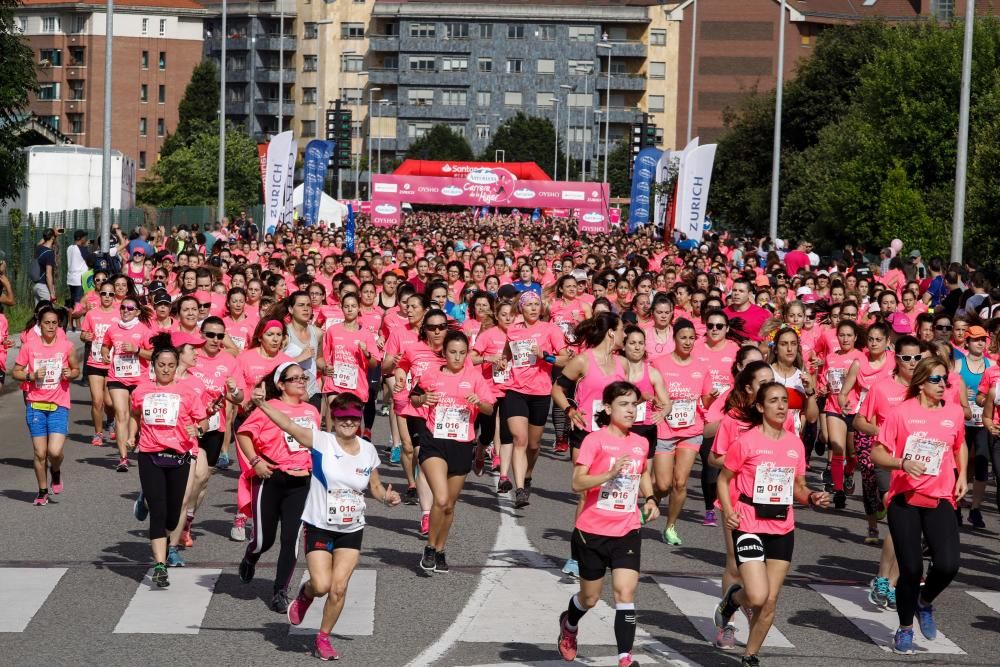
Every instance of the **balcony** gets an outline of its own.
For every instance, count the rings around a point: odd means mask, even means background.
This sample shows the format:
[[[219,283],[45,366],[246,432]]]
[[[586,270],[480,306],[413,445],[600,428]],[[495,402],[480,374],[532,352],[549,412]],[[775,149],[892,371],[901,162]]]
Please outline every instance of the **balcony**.
[[[279,108],[277,99],[268,99],[255,101],[254,106],[254,113],[273,116],[277,116]],[[284,116],[294,116],[295,105],[293,100],[284,99],[282,106]]]
[[[410,105],[405,103],[400,105],[398,115],[399,119],[421,119],[444,120],[467,120],[473,116],[469,106],[446,106],[441,104],[427,105]]]
[[[415,53],[470,54],[475,40],[449,40],[432,37],[401,37],[399,41],[399,52]]]
[[[638,91],[645,91],[647,80],[644,74],[632,73],[616,73],[612,72],[611,79],[611,90]],[[598,75],[597,80],[597,90],[605,90],[607,85],[607,72],[605,71]]]
[[[262,67],[258,67],[254,72],[254,80],[259,83],[278,83],[280,78],[285,83],[294,83],[295,79],[295,69],[286,66],[282,77],[280,68]]]
[[[471,85],[470,71],[421,70],[403,69],[399,71],[398,81],[399,85],[422,86],[467,86]]]
[[[256,49],[266,51],[278,51],[282,49],[280,35],[274,34],[272,35],[257,35],[255,38]],[[287,52],[295,51],[297,46],[295,35],[285,35],[283,48]]]
[[[398,52],[400,49],[400,41],[398,36],[392,36],[371,34],[369,37],[369,50],[377,52]]]
[[[637,57],[646,58],[646,45],[640,41],[612,41],[612,58],[623,57]],[[607,52],[605,48],[598,49],[595,47],[599,57],[606,61],[607,57]]]
[[[614,106],[610,107],[611,124],[629,124],[642,122],[643,114],[641,110],[633,106],[625,107]],[[603,104],[594,108],[602,113],[596,116],[600,123],[604,123],[604,115],[605,108]]]
[[[240,68],[231,68],[226,70],[226,75],[227,83],[247,83],[251,81],[251,70],[248,68],[242,67]]]
[[[398,85],[400,78],[400,70],[397,68],[369,68],[368,82],[372,85]]]

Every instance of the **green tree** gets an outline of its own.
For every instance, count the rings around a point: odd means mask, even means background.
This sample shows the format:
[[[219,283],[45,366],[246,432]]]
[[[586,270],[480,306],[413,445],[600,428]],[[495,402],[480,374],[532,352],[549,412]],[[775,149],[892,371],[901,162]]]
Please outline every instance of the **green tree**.
[[[612,145],[608,163],[608,178],[611,197],[629,197],[631,192],[631,181],[629,177],[630,167],[629,163],[632,158],[631,146],[626,142],[622,141]],[[603,180],[603,171],[604,165],[603,160],[598,160],[596,164],[597,181]]]
[[[505,160],[511,162],[534,162],[552,176],[550,169],[556,148],[555,130],[552,122],[545,118],[528,116],[519,111],[515,116],[506,120],[498,126],[489,144],[480,156],[481,161],[494,161],[496,151],[504,151]],[[561,171],[564,165],[565,155],[560,148],[557,159]]]
[[[410,145],[406,153],[407,158],[450,161],[455,160],[472,160],[474,156],[472,149],[465,137],[451,130],[446,124],[436,124],[425,134]]]
[[[18,33],[14,20],[14,10],[21,4],[20,0],[0,0],[0,204],[17,197],[19,189],[26,184],[26,161],[21,149],[21,143],[18,137],[18,126],[27,112],[30,94],[38,89],[33,52]]]
[[[189,205],[211,205],[217,202],[219,140],[216,127],[208,126],[205,130],[194,135],[188,144],[181,146],[169,155],[163,157],[154,165],[148,177],[138,184],[137,203],[161,207]],[[259,203],[261,190],[260,171],[256,145],[237,127],[227,123],[226,140],[226,199],[232,210]]]
[[[204,60],[194,68],[184,94],[178,106],[179,118],[175,132],[166,138],[161,149],[161,159],[190,142],[191,138],[217,122],[219,107],[219,92],[218,71],[216,65],[211,60]]]

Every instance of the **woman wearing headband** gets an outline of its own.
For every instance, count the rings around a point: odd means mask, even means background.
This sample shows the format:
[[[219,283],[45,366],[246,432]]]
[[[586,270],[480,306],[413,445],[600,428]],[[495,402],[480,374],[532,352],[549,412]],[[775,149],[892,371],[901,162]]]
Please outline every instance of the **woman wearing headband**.
[[[288,586],[295,567],[297,537],[302,513],[309,490],[312,461],[308,448],[282,430],[261,410],[255,410],[237,429],[238,446],[252,472],[251,487],[254,530],[239,568],[239,576],[245,584],[254,579],[256,565],[260,558],[274,543],[281,523],[280,547],[270,609],[284,614],[288,608]],[[300,365],[285,361],[264,379],[264,386],[252,390],[251,395],[255,405],[266,400],[269,406],[303,428],[311,430],[318,428],[320,421],[319,411],[307,402],[306,373]]]

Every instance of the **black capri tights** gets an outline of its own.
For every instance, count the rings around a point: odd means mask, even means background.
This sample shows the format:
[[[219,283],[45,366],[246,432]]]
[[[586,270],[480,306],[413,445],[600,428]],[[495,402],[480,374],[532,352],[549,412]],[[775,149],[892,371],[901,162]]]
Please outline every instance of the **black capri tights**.
[[[254,525],[253,534],[244,557],[250,562],[256,564],[262,554],[271,548],[276,540],[279,521],[281,525],[280,547],[276,571],[274,590],[287,590],[296,562],[296,543],[302,515],[308,493],[311,477],[290,475],[276,469],[270,478],[253,477],[251,482]]]
[[[714,438],[704,438],[700,447],[699,454],[701,465],[701,486],[704,499],[705,511],[713,510],[717,495],[717,488],[716,484],[720,470],[709,463],[709,458],[714,441]]]
[[[178,525],[187,484],[191,468],[186,464],[176,467],[161,467],[155,464],[151,455],[145,452],[138,452],[137,457],[141,488],[149,511],[149,539],[153,540],[167,537]]]

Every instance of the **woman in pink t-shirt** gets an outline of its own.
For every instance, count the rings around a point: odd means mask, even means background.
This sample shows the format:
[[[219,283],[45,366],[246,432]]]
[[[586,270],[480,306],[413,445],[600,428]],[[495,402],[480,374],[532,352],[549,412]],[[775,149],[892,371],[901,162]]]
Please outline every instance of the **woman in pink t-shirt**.
[[[846,506],[845,479],[845,466],[854,415],[857,411],[858,390],[852,391],[849,396],[842,392],[848,372],[854,363],[860,363],[866,359],[865,354],[856,347],[862,329],[850,319],[842,319],[836,328],[839,348],[826,354],[823,368],[818,379],[817,390],[820,396],[828,396],[823,410],[826,417],[827,439],[832,451],[830,463],[830,475],[836,509],[842,509]],[[850,488],[853,489],[853,479]],[[842,311],[847,309],[846,304]]]
[[[129,412],[129,397],[138,385],[149,377],[149,364],[140,354],[153,332],[149,327],[149,316],[135,297],[127,296],[120,302],[120,319],[106,331],[102,344],[102,354],[108,365],[107,386],[114,408],[117,433],[113,430],[109,437],[117,442],[119,460],[115,470],[126,473],[129,467],[127,446],[132,444],[136,433],[130,429]]]
[[[671,353],[675,347],[672,324],[674,312],[674,306],[668,293],[659,293],[653,298],[652,309],[652,321],[642,327],[646,333],[646,347],[648,356],[651,361]]]
[[[227,315],[223,317],[227,337],[223,344],[231,354],[237,355],[246,348],[259,321],[259,316],[251,315],[247,310],[247,296],[245,291],[241,288],[236,287],[229,290],[227,297]]]
[[[483,315],[482,327],[476,337],[471,355],[473,363],[481,367],[484,378],[492,388],[495,405],[501,402],[506,392],[506,383],[510,375],[509,362],[504,353],[507,342],[507,330],[514,320],[514,306],[508,302],[501,302],[494,309],[492,315]],[[507,494],[514,487],[509,477],[513,445],[513,437],[505,420],[499,418],[499,410],[495,410],[493,415],[480,418],[480,449],[492,447],[492,468],[499,473],[498,492]],[[477,475],[481,474],[479,458],[485,456],[485,452],[477,452],[477,457],[474,461],[474,469]]]
[[[330,398],[344,391],[352,393],[366,403],[369,398],[369,369],[378,367],[382,359],[381,351],[370,329],[364,327],[359,320],[360,301],[355,293],[347,293],[342,297],[341,304],[345,321],[329,327],[323,335],[322,350],[322,357],[325,361],[321,391]],[[332,416],[327,414],[327,430],[331,430],[333,426]]]
[[[95,431],[90,443],[94,446],[101,446],[104,442],[104,430],[105,416],[110,424],[114,417],[110,396],[106,387],[106,381],[109,365],[105,360],[102,353],[102,342],[107,331],[118,322],[119,312],[115,306],[114,291],[111,285],[103,285],[96,290],[100,300],[98,306],[88,311],[84,317],[81,329],[81,340],[87,344],[87,357],[84,364],[83,375],[87,380],[91,398],[91,415]]]
[[[944,397],[950,369],[933,356],[920,361],[913,374],[904,402],[891,412],[880,428],[873,454],[874,464],[893,471],[888,494],[888,521],[899,570],[896,592],[899,626],[894,637],[894,651],[912,654],[913,620],[916,615],[922,635],[931,641],[937,634],[932,602],[953,580],[959,570],[960,550],[958,524],[955,518],[957,503],[967,492],[966,472],[968,456],[964,435],[966,417],[958,404]],[[923,547],[925,543],[933,555],[932,563],[924,578]]]
[[[11,374],[14,379],[25,383],[26,420],[32,440],[34,453],[33,465],[39,492],[33,503],[39,506],[48,504],[49,485],[48,478],[51,471],[51,490],[54,495],[63,491],[61,472],[64,444],[68,433],[70,406],[69,382],[80,375],[79,361],[73,345],[63,336],[58,336],[60,314],[50,306],[42,306],[35,315],[41,335],[27,337],[20,348]]]
[[[722,631],[740,607],[752,609],[750,630],[743,656],[755,658],[773,624],[777,598],[789,569],[794,547],[794,502],[828,508],[831,498],[824,492],[812,492],[806,485],[805,451],[801,440],[786,428],[788,413],[788,393],[783,385],[772,382],[763,384],[757,392],[752,409],[740,413],[738,418],[752,426],[727,449],[717,488],[719,501],[726,527],[731,531],[737,568],[743,582],[729,585],[715,612],[715,625]]]
[[[490,416],[494,408],[494,395],[479,369],[467,363],[469,349],[468,338],[461,331],[450,331],[445,334],[443,343],[444,365],[434,364],[419,377],[410,396],[411,404],[425,415],[425,422],[419,450],[420,465],[433,494],[428,539],[420,564],[423,571],[448,572],[444,549],[454,518],[455,506],[473,462],[476,420],[480,414]]]
[[[640,525],[658,518],[657,499],[654,495],[646,454],[648,446],[644,438],[631,432],[640,398],[640,391],[628,381],[614,381],[605,388],[602,395],[603,410],[599,417],[602,427],[585,437],[573,467],[572,490],[583,496],[583,506],[576,519],[572,537],[573,559],[580,564],[580,590],[570,598],[566,609],[559,617],[558,650],[565,661],[573,661],[577,656],[577,640],[578,626],[583,616],[600,601],[606,570],[612,570],[615,605],[615,631],[621,667],[633,666],[632,653],[635,630],[635,595],[639,581],[641,561]]]

